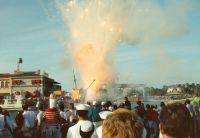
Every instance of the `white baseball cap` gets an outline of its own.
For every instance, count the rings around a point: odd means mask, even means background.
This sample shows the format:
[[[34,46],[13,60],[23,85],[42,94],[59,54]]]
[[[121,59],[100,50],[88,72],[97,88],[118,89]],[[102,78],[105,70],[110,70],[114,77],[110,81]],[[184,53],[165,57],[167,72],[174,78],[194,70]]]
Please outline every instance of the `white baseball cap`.
[[[102,106],[106,104],[103,100],[101,103]]]
[[[87,121],[81,121],[80,124],[80,128],[82,132],[90,132],[93,128],[94,127],[91,121],[85,120]]]
[[[104,120],[108,117],[107,116],[111,114],[113,112],[109,111],[101,111],[99,114],[100,118]]]
[[[93,105],[97,105],[97,101],[93,101],[92,105],[93,103]]]
[[[80,104],[76,106],[76,110],[87,110],[91,107],[87,104]]]

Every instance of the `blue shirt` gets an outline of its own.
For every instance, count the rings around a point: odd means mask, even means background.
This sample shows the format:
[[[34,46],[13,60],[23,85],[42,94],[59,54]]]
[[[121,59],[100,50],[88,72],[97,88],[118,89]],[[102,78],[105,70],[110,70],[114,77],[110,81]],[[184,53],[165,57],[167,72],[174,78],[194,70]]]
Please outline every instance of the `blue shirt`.
[[[101,120],[99,114],[101,112],[100,108],[96,107],[92,107],[94,108],[90,108],[88,112],[89,112],[89,118],[90,118],[92,122],[97,122]]]

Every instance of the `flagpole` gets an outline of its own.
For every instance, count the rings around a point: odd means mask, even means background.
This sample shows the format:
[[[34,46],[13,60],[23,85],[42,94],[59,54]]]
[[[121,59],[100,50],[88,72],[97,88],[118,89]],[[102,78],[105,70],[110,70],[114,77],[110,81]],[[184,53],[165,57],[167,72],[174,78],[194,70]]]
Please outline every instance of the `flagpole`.
[[[18,61],[17,66],[17,71],[19,71],[19,65],[20,63]]]

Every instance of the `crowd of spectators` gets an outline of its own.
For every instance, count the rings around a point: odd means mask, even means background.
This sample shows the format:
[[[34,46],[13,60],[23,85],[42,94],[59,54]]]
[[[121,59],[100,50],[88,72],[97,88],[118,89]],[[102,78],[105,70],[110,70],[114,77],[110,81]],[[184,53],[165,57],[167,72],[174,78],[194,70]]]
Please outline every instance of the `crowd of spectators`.
[[[68,109],[64,103],[58,103],[52,94],[49,100],[49,106],[47,109],[41,102],[38,106],[39,112],[32,111],[27,104],[22,105],[23,111],[17,111],[14,121],[10,116],[8,111],[0,108],[0,137],[5,138],[200,138],[200,117],[198,100],[196,97],[194,102],[187,99],[184,104],[180,103],[165,104],[164,102],[161,102],[159,107],[156,105],[145,104],[138,100],[136,106],[132,108],[131,103],[127,97],[124,98],[124,102],[119,104],[115,104],[110,101],[94,101],[83,104],[77,104],[75,107],[74,103],[70,103]]]

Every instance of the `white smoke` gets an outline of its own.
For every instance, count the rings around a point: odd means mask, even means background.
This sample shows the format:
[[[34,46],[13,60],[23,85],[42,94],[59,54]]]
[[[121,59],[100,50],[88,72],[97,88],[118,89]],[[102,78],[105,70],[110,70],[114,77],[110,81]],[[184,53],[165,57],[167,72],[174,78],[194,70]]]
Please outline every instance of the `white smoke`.
[[[161,1],[157,0],[64,0],[60,1],[57,0],[57,6],[61,14],[64,24],[68,27],[69,35],[67,49],[71,51],[71,55],[73,62],[80,73],[80,76],[85,89],[95,79],[95,83],[88,92],[88,98],[91,98],[95,96],[95,91],[104,84],[109,84],[113,82],[115,78],[114,72],[112,67],[108,61],[109,55],[113,48],[121,42],[132,44],[141,43],[152,46],[155,43],[159,43],[160,41],[170,39],[184,34],[188,32],[188,15],[192,7],[195,0],[165,0]],[[162,55],[160,55],[163,59]]]

